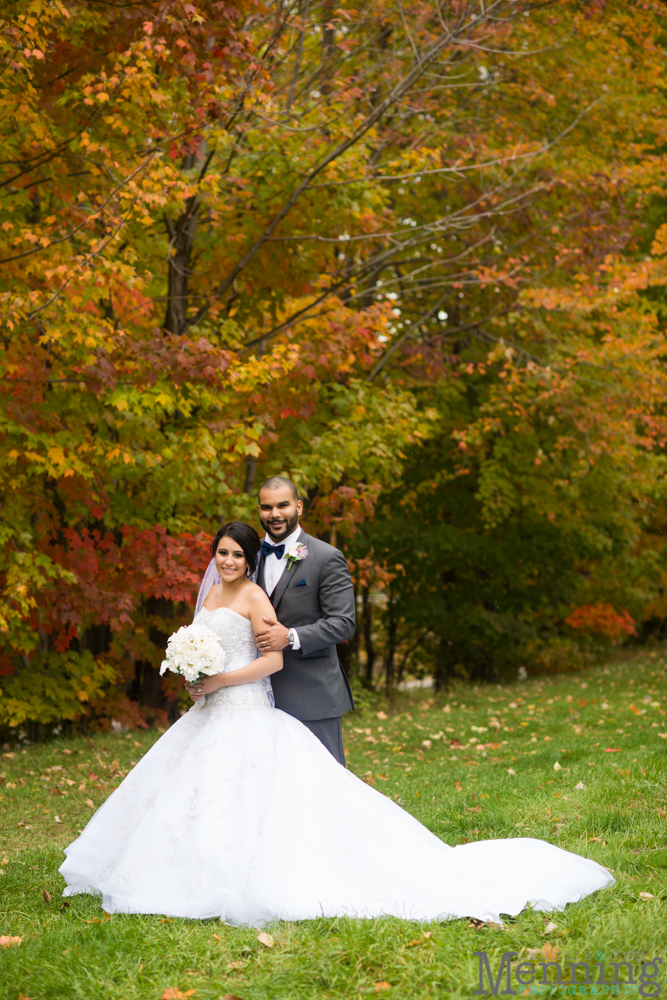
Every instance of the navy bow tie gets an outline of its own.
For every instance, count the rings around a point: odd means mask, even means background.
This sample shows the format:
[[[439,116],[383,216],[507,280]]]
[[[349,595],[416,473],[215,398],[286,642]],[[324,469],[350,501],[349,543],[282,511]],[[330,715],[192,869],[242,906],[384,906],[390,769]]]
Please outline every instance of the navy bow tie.
[[[284,543],[273,545],[264,539],[262,542],[262,553],[264,557],[274,554],[278,560],[284,556],[285,547]]]

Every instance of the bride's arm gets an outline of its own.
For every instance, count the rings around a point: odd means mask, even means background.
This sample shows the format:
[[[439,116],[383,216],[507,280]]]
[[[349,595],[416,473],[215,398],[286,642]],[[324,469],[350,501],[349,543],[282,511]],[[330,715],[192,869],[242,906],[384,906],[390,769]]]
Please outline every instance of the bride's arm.
[[[283,668],[283,656],[282,651],[272,651],[265,653],[250,664],[235,670],[202,678],[193,685],[186,684],[186,688],[195,701],[206,695],[222,687],[234,686],[253,682],[277,672]],[[256,633],[264,624],[263,616],[273,614],[273,608],[265,593],[257,586],[250,595],[248,609],[252,626]]]
[[[282,652],[271,652],[256,659],[253,663],[233,671],[209,677],[199,683],[203,694],[208,693],[221,687],[234,686],[259,680],[282,669],[283,665]],[[209,687],[208,682],[214,682]]]

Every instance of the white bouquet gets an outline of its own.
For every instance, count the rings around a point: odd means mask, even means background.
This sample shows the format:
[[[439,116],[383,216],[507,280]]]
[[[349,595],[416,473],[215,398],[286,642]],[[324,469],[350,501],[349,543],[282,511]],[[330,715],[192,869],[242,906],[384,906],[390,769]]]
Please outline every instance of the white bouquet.
[[[213,675],[225,671],[226,654],[215,632],[202,623],[196,621],[190,625],[182,627],[168,638],[166,656],[160,667],[160,674],[163,675],[167,669],[184,676],[189,683],[194,683],[202,675]]]

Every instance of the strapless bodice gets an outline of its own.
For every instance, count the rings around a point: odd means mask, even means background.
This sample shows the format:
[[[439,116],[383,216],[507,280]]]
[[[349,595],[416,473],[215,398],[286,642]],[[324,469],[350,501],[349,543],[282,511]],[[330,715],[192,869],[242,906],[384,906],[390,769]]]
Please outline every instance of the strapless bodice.
[[[204,622],[206,626],[216,633],[227,656],[224,672],[228,673],[254,662],[257,657],[257,649],[253,625],[247,618],[228,608],[221,607],[210,611],[203,607],[195,618]],[[220,689],[208,695],[194,706],[191,711],[215,712],[217,708],[246,707],[272,707],[272,692],[269,678],[262,680]]]
[[[257,655],[257,650],[254,631],[250,620],[229,608],[220,607],[210,611],[203,607],[197,616],[197,620],[201,621],[209,628],[216,633],[227,656],[225,672],[229,672],[254,661]]]

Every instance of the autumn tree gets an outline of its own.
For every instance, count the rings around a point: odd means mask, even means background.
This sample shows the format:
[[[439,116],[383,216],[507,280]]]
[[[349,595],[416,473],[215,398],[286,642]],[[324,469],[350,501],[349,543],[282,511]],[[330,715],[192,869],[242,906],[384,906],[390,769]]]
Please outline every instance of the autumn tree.
[[[395,558],[380,538],[403,503],[413,559],[420,550],[413,526],[447,521],[455,492],[467,498],[460,532],[476,535],[493,590],[495,534],[521,511],[523,494],[542,532],[561,531],[557,567],[599,560],[605,545],[580,549],[597,495],[606,494],[604,475],[584,506],[556,484],[574,464],[584,436],[608,454],[607,475],[653,488],[656,466],[638,429],[620,451],[613,421],[654,419],[656,443],[661,436],[655,380],[616,392],[612,376],[595,397],[599,419],[572,424],[573,399],[590,400],[582,366],[617,364],[625,342],[642,369],[661,364],[658,307],[640,330],[611,318],[613,345],[583,306],[591,274],[626,268],[637,315],[646,307],[635,271],[643,209],[659,175],[662,116],[657,88],[663,65],[660,12],[638,5],[455,0],[438,3],[284,4],[165,1],[122,6],[82,0],[15,0],[2,15],[0,101],[3,140],[0,218],[2,369],[2,715],[4,725],[75,717],[157,719],[177,692],[160,685],[156,670],[168,632],[187,619],[207,557],[206,540],[224,517],[254,518],[254,488],[269,473],[289,473],[308,497],[307,527],[344,547],[364,593],[390,586],[384,662],[390,680],[425,626],[412,627],[408,601],[426,566]],[[571,608],[564,596],[544,613],[547,630]],[[462,559],[436,601],[459,587]],[[624,542],[637,539],[636,519],[619,525]],[[627,72],[607,73],[613,45]],[[655,259],[644,287],[661,282],[661,260]],[[554,418],[543,441],[535,426]]]

